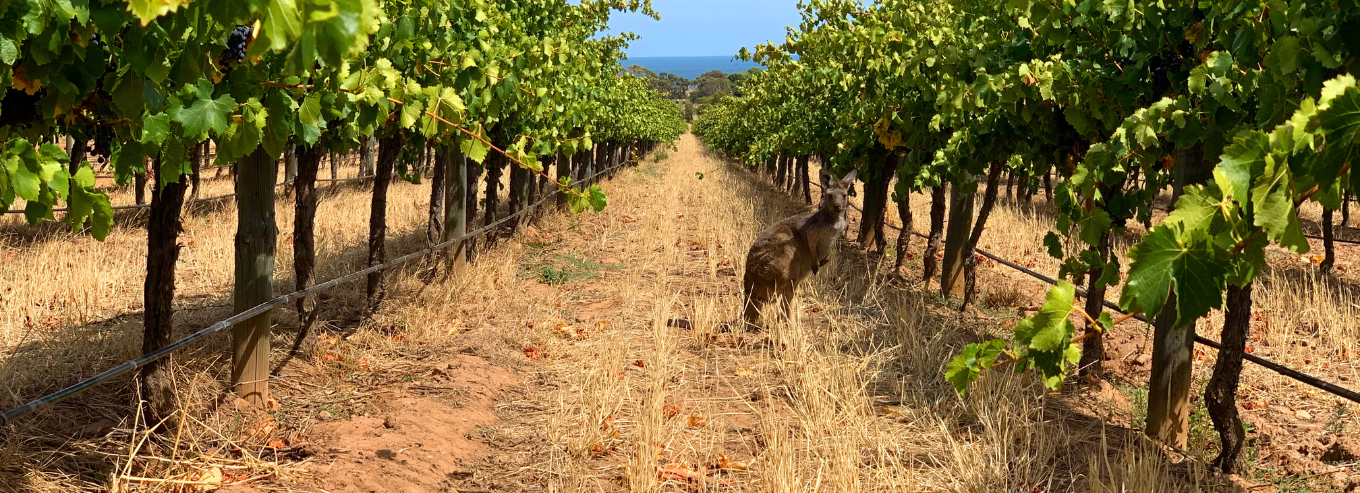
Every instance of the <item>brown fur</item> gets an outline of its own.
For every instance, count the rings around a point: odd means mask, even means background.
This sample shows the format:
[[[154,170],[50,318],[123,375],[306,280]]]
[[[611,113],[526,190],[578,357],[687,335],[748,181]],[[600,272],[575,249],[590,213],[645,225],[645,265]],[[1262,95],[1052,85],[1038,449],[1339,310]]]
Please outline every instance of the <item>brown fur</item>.
[[[759,310],[778,297],[785,316],[790,316],[790,305],[798,283],[811,274],[815,274],[828,262],[832,250],[846,228],[847,190],[856,176],[853,170],[842,179],[834,181],[824,168],[820,176],[823,192],[818,209],[781,220],[760,233],[748,253],[743,281],[745,302],[744,319],[752,325],[759,319]]]

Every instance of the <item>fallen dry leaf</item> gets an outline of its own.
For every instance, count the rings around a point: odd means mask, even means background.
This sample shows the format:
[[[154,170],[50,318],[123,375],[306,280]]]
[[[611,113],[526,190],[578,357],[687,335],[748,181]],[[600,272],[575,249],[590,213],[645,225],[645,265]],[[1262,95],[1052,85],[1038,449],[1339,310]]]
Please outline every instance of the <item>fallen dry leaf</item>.
[[[559,323],[556,328],[557,333],[571,339],[578,339],[583,337],[584,335],[583,331],[570,324]]]
[[[669,419],[673,418],[678,415],[680,411],[679,407],[669,402],[665,402],[663,406],[662,412],[665,419]]]
[[[745,471],[750,469],[748,464],[741,462],[729,460],[724,454],[719,454],[718,466],[720,469],[739,470]]]
[[[274,431],[277,425],[275,421],[272,417],[265,417],[264,419],[250,428],[242,437],[242,439],[246,439],[269,436]]]
[[[287,448],[287,444],[282,440],[274,439],[276,440],[271,440],[267,442],[266,446],[269,448],[278,449],[282,449]]]
[[[631,364],[634,366],[641,368],[645,368],[648,366],[646,362],[646,361],[639,359],[640,360],[636,360]]]
[[[709,418],[707,414],[702,412],[689,415],[686,419],[686,425],[693,428],[701,428],[705,426],[709,423]]]
[[[224,475],[221,469],[216,465],[203,472],[199,477],[198,481],[205,484],[199,485],[200,491],[213,491],[220,487],[224,481]]]
[[[539,349],[533,346],[528,346],[523,349],[524,354],[530,359],[539,359],[543,357],[543,355]]]
[[[696,476],[697,472],[690,468],[680,463],[670,463],[660,469],[658,474],[660,479],[664,481],[673,480],[678,480],[687,481]]]

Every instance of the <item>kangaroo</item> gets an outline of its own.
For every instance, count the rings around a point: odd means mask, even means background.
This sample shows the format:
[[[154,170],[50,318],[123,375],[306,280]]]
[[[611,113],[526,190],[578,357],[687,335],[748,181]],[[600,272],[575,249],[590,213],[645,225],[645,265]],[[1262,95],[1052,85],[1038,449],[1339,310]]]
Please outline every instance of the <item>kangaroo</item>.
[[[744,317],[747,323],[753,325],[759,319],[759,309],[779,296],[785,316],[790,316],[790,305],[798,283],[810,274],[816,275],[820,268],[828,262],[830,254],[847,227],[846,212],[848,207],[847,190],[855,179],[856,171],[852,170],[840,180],[835,181],[824,167],[819,174],[822,187],[821,201],[817,210],[800,214],[781,220],[760,233],[748,253],[743,281],[745,304]]]

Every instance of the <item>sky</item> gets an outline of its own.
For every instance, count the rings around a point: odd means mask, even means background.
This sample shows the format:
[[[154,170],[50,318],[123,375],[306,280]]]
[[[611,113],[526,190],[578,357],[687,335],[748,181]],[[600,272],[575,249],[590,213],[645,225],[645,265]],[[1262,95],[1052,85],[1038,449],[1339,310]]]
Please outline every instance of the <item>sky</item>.
[[[685,56],[733,56],[743,47],[753,48],[757,43],[768,41],[783,42],[787,27],[797,25],[801,19],[796,0],[652,0],[653,8],[662,16],[660,22],[643,15],[615,13],[610,17],[610,31],[614,33],[632,31],[642,38],[632,42],[626,52],[630,57]]]

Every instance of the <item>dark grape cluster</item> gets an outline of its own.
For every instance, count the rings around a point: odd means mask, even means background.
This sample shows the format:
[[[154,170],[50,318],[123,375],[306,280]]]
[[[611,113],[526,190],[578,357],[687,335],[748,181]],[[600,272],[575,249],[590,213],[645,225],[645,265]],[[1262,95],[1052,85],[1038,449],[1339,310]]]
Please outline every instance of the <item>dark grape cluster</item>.
[[[90,154],[98,156],[101,164],[107,162],[112,152],[111,147],[111,143],[114,137],[114,133],[112,128],[100,125],[95,127],[94,134],[94,142],[93,146],[90,150]],[[101,117],[96,120],[101,123],[104,121]]]
[[[223,64],[237,63],[245,59],[246,56],[247,44],[252,32],[252,27],[245,25],[237,25],[230,35],[226,43],[226,48],[221,54],[221,60]]]
[[[1159,56],[1150,59],[1151,91],[1151,95],[1156,98],[1159,98],[1167,93],[1171,89],[1171,84],[1169,74],[1175,70],[1179,64],[1179,60],[1177,60],[1172,56]]]
[[[1173,50],[1165,50],[1157,56],[1149,59],[1149,65],[1151,80],[1151,93],[1154,97],[1159,98],[1166,95],[1171,91],[1173,78],[1182,78],[1183,61],[1187,58],[1193,56],[1193,45],[1183,40]]]
[[[92,33],[90,40],[91,44],[98,47],[104,47],[105,45],[101,38],[100,33]]]

